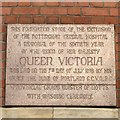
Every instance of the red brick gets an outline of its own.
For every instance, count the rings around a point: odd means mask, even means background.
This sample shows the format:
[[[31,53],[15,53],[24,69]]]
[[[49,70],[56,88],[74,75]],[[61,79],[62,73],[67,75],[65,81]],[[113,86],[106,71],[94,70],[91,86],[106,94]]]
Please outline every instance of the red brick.
[[[118,18],[114,17],[105,17],[104,23],[107,24],[117,24],[118,22]]]
[[[5,51],[6,50],[6,46],[5,43],[0,43],[0,51]]]
[[[5,67],[5,62],[1,61],[0,62],[0,69],[6,68]],[[2,77],[1,81],[3,79],[3,75]]]
[[[120,62],[116,62],[116,69],[119,70],[120,70]]]
[[[5,68],[5,61],[0,61],[0,69],[3,68]]]
[[[74,22],[74,17],[70,16],[61,16],[60,21],[60,23],[71,24],[75,23]]]
[[[117,71],[118,69],[118,62],[115,63],[116,69]],[[117,77],[117,73],[116,71],[116,75]]]
[[[0,42],[3,41],[3,35],[4,34],[0,33]]]
[[[118,30],[117,28],[119,35],[120,33],[120,25],[119,23]]]
[[[31,2],[32,7],[33,6],[37,6],[37,7],[41,6],[45,6],[45,2]]]
[[[117,97],[116,95],[117,99],[120,99],[120,90],[117,90],[116,93]]]
[[[5,68],[2,68],[2,76],[1,80],[4,81],[5,79],[6,74],[5,73]]]
[[[6,58],[6,53],[4,52],[2,52],[2,60],[5,60]]]
[[[0,2],[0,6],[2,6],[2,2]]]
[[[116,33],[115,36],[115,42],[119,43],[117,42],[119,42],[119,36],[118,38],[119,34]]]
[[[5,51],[6,49],[6,44],[4,42],[2,45],[2,51]],[[1,47],[1,44],[0,46]],[[1,51],[1,48],[0,49]]]
[[[75,7],[70,8],[72,7],[68,8],[68,14],[75,14],[76,16],[76,14],[80,15],[80,8],[78,7],[75,8]]]
[[[4,16],[0,16],[0,23],[5,23],[3,22],[4,20]]]
[[[3,94],[3,92],[2,94],[3,90],[4,89],[0,88],[0,98],[4,97],[2,96]]]
[[[59,2],[46,2],[46,6],[59,6]]]
[[[0,50],[0,60],[2,60],[2,52]]]
[[[90,2],[90,6],[91,6],[94,7],[92,6],[97,7],[103,7],[103,2]]]
[[[13,6],[17,6],[17,2],[2,2],[2,6],[4,7]]]
[[[0,32],[1,34],[3,27],[2,29],[2,25],[0,25]]]
[[[5,97],[3,97],[2,100],[2,105],[4,108],[5,104]]]
[[[3,35],[4,34],[0,33],[0,42],[3,41]]]
[[[118,7],[120,7],[120,0],[118,3]]]
[[[4,34],[7,34],[5,33],[0,33],[0,42],[5,40],[2,39],[4,38]]]
[[[120,62],[118,62],[118,70],[120,70]],[[120,72],[119,72],[119,76],[120,76]],[[119,78],[120,78],[120,77]]]
[[[2,35],[2,41],[6,41],[7,39],[7,35],[8,34],[4,33]]]
[[[57,9],[53,8],[41,8],[40,11],[41,14],[55,14],[56,11],[55,10]]]
[[[94,24],[103,24],[104,22],[104,17],[102,16],[93,16],[91,19],[91,23]]]
[[[3,25],[4,23],[4,16],[0,16],[0,21]]]
[[[118,32],[119,34],[120,32],[120,23],[117,28]]]
[[[120,80],[118,80],[116,81],[117,89],[120,89]],[[119,90],[119,92],[120,92],[120,91]]]
[[[6,89],[2,88],[2,97],[5,97],[5,90]]]
[[[13,8],[13,9],[12,13],[15,14],[39,14],[39,8],[33,8],[27,7],[29,8],[25,7],[27,8]]]
[[[118,16],[118,8],[110,8],[110,16]]]
[[[35,16],[34,19],[34,23],[37,24],[44,24],[45,22],[45,17],[41,16]]]
[[[82,8],[82,11],[83,15],[91,15],[89,16],[93,15],[104,16],[110,15],[108,13],[108,9],[106,8]]]
[[[54,10],[56,10],[55,14],[59,14],[62,15],[63,14],[67,14],[67,8],[64,8],[60,7],[62,8],[59,7]]]
[[[104,7],[117,7],[117,4],[119,3],[113,2],[104,2]]]
[[[120,59],[120,52],[118,52],[118,62]]]
[[[2,10],[2,15],[7,15],[11,14],[11,8],[9,7],[10,8],[7,7],[3,7]]]
[[[87,17],[83,16],[78,16],[74,18],[74,23],[77,24],[84,24],[91,23],[91,18],[86,16]]]
[[[2,15],[2,9],[4,8],[0,7],[0,15]]]
[[[2,52],[0,50],[0,60],[2,60]]]
[[[2,105],[4,108],[5,104],[5,98],[6,97],[2,98]]]
[[[61,2],[60,5],[63,6],[74,6],[75,3],[73,2]]]
[[[4,60],[2,63],[2,68],[5,68],[6,66],[6,62]],[[4,77],[5,77],[5,76],[4,75]]]
[[[16,24],[17,22],[17,16],[5,16],[4,23],[11,24]]]
[[[118,34],[118,41],[120,44],[120,34]]]
[[[23,24],[28,24],[33,23],[33,18],[30,16],[20,16],[18,20],[18,23],[22,24],[25,23]]]
[[[116,61],[118,61],[118,52],[116,52],[115,57]]]
[[[41,8],[41,14],[49,14],[47,15],[52,14],[67,14],[67,8],[60,7],[54,8],[49,8],[45,7],[47,8]]]
[[[30,6],[31,5],[30,2],[18,2],[18,6]]]
[[[0,33],[3,33],[7,31],[7,29],[6,25],[0,25]]]
[[[118,52],[119,51],[120,53],[120,44],[116,44],[116,51]]]
[[[0,52],[0,59],[5,60],[6,56],[5,52]]]
[[[0,106],[1,108],[3,104],[2,103],[3,99],[1,97],[0,100]]]
[[[0,80],[0,88],[4,87],[2,86],[2,80]],[[1,71],[0,71],[1,72]],[[1,73],[0,73],[1,74]]]
[[[2,33],[7,32],[7,26],[6,25],[2,25],[2,31],[0,32],[4,32]]]
[[[118,24],[120,24],[120,18],[118,18]],[[118,13],[119,15],[120,17],[120,13]]]
[[[2,92],[3,92],[2,88],[0,88],[0,98],[2,98]]]
[[[117,99],[117,107],[120,107],[120,99]]]
[[[21,2],[31,2],[29,1],[33,2],[30,0],[18,0],[19,4]],[[34,2],[36,1],[38,0],[34,0]],[[40,1],[41,0],[39,0],[39,1]]]
[[[118,80],[119,78],[120,80],[120,70],[118,71],[117,72],[116,76]]]
[[[89,2],[77,2],[76,1],[75,6],[85,7],[83,6],[89,6]]]
[[[0,60],[0,81],[3,81],[5,77],[6,76],[2,76],[6,74],[3,74],[2,62]],[[2,85],[1,84],[1,86],[2,86]]]
[[[55,24],[59,23],[59,17],[55,16],[48,16],[46,19],[46,23],[51,24]]]
[[[116,33],[120,33],[120,25],[115,25],[115,31]]]
[[[5,88],[5,80],[2,80],[2,88]]]

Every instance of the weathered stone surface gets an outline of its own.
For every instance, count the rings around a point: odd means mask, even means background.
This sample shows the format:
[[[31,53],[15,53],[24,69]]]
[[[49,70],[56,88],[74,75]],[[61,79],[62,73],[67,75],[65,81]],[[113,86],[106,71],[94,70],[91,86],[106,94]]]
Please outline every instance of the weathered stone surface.
[[[2,107],[0,107],[0,119],[2,119]]]
[[[17,25],[8,25],[8,36],[7,47],[6,82],[6,105],[72,105],[101,106],[116,106],[115,81],[115,59],[114,36],[114,25],[28,25]]]
[[[59,108],[54,108],[54,118],[118,118],[118,109],[113,109],[99,108],[68,108],[70,109],[66,108],[61,108],[57,107]]]
[[[95,106],[93,105],[100,106],[112,106],[116,105],[116,95],[114,94],[116,86],[114,85],[83,85],[74,85],[74,86],[76,90],[63,90],[61,85],[57,85],[61,87],[53,87],[51,87],[51,91],[49,88],[50,88],[50,85],[39,85],[39,87],[37,87],[30,89],[29,88],[22,85],[7,85],[6,89],[7,93],[6,100],[6,105],[15,105],[13,104],[20,105],[58,105],[64,105],[75,106],[73,105],[82,106]],[[101,88],[101,90],[93,90],[93,88]],[[55,91],[54,88],[57,88]],[[45,87],[46,89],[46,90],[44,89]],[[89,90],[84,90],[87,89]],[[81,89],[82,87],[82,91]],[[109,90],[109,94],[108,92]],[[16,92],[13,92],[14,91]]]
[[[39,107],[19,107],[21,108],[17,107],[13,107],[15,108],[0,108],[1,112],[0,117],[3,118],[35,118],[33,119],[38,118],[52,118],[50,119],[55,118],[80,118],[78,119],[83,118],[117,118],[115,119],[119,118],[118,115],[118,109],[112,108],[114,109],[104,108],[77,108],[79,107],[75,108],[76,107],[72,108],[68,107],[70,108],[61,107],[63,108],[55,107],[45,107],[47,108]]]
[[[118,110],[118,116],[119,120],[120,120],[120,107]]]
[[[49,107],[44,108],[44,107],[37,108],[35,107],[29,108],[31,107],[26,107],[22,108],[3,108],[2,111],[2,117],[5,118],[52,118],[53,115],[52,114],[53,109]]]
[[[115,84],[115,62],[114,39],[114,26],[112,25],[54,25],[9,25],[8,28],[7,63],[7,84],[36,84],[94,84]],[[102,32],[89,32],[95,28]],[[103,32],[103,28],[109,30],[109,32]],[[15,32],[14,28],[18,29],[19,32]],[[43,76],[48,76],[51,78],[43,78]],[[60,30],[64,31],[66,32],[60,32]],[[59,77],[55,79],[54,76]]]

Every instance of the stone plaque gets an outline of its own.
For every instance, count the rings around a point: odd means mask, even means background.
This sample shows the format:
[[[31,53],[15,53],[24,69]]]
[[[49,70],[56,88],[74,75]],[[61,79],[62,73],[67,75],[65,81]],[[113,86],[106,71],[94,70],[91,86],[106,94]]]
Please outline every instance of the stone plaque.
[[[12,24],[8,26],[7,43],[7,52],[6,75],[6,95],[5,104],[8,105],[45,105],[78,106],[116,106],[116,96],[115,63],[114,26],[115,25],[59,25],[57,24],[53,25],[23,24]]]

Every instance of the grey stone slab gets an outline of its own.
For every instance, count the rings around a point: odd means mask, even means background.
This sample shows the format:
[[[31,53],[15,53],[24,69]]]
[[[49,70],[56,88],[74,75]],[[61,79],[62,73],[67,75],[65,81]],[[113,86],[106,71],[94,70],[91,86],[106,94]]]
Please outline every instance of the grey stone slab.
[[[30,25],[32,24],[24,25],[17,25],[8,25],[7,46],[7,68],[6,83],[9,84],[49,84],[115,84],[115,60],[114,37],[114,25]]]
[[[22,24],[12,24],[8,26],[7,43],[7,52],[6,75],[6,105],[60,105],[95,106],[116,106],[116,94],[115,87],[116,83],[115,76],[115,58],[114,29],[114,25],[58,25],[60,24],[54,25]]]
[[[53,114],[52,116],[52,111],[53,111],[52,107],[45,107],[47,108],[41,107],[37,108],[33,107],[32,108],[28,107],[18,108],[13,107],[15,108],[2,108],[2,118],[52,118]]]
[[[60,107],[56,108],[58,107],[54,108],[54,118],[118,118],[118,109],[103,108],[58,108]]]
[[[80,106],[116,106],[116,97],[115,90],[116,86],[114,85],[74,85],[73,86],[69,85],[41,85],[37,86],[31,85],[32,86],[22,85],[7,85],[6,88],[6,98],[5,105],[39,105],[37,106],[44,105],[58,105],[75,106],[73,105]],[[96,90],[96,87],[97,89],[101,88],[100,90]],[[93,90],[94,88],[95,90]]]
[[[72,108],[68,107],[70,108],[61,107],[63,108],[55,107],[45,107],[47,108],[41,107],[14,107],[12,108],[0,108],[0,116],[1,120],[3,118],[32,118],[36,119],[34,118],[80,118],[78,119],[87,118],[116,118],[117,120],[118,116],[118,109],[112,108],[81,108],[79,107],[75,108],[77,107]]]
[[[119,120],[120,120],[120,107],[118,110],[118,116]]]

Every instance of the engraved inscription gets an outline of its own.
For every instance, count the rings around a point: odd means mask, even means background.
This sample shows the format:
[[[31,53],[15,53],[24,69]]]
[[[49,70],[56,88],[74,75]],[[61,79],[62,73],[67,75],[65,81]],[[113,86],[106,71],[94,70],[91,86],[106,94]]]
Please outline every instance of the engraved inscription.
[[[115,78],[115,59],[114,36],[114,25],[56,25],[52,25],[18,24],[12,25],[8,25],[7,46],[7,52],[6,75],[6,99],[5,104],[8,105],[61,105],[96,106],[116,106],[116,100],[115,87],[116,83]]]

